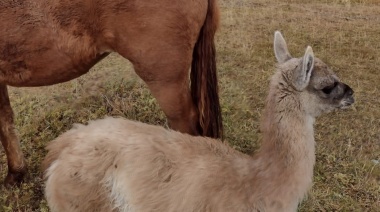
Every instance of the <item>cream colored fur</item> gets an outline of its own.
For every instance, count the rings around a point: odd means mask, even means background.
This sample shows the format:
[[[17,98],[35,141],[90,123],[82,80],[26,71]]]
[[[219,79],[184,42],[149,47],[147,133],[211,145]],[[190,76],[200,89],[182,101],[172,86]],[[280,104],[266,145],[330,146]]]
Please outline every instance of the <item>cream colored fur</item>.
[[[58,212],[67,211],[74,212],[79,211],[168,212],[187,212],[206,211],[217,212],[274,211],[279,212],[296,211],[298,205],[312,185],[313,168],[315,161],[315,147],[313,125],[315,117],[334,108],[348,106],[347,102],[353,103],[352,90],[337,87],[331,92],[336,98],[338,94],[343,97],[338,101],[328,99],[322,92],[329,92],[326,87],[338,79],[330,69],[313,55],[312,49],[308,47],[303,58],[291,58],[281,33],[275,32],[275,53],[279,63],[278,69],[271,80],[264,118],[262,123],[263,137],[262,146],[254,156],[244,155],[218,140],[202,137],[196,137],[154,126],[119,118],[108,118],[90,122],[87,126],[78,125],[49,144],[48,148],[49,152],[44,162],[46,182],[46,197],[51,210]]]

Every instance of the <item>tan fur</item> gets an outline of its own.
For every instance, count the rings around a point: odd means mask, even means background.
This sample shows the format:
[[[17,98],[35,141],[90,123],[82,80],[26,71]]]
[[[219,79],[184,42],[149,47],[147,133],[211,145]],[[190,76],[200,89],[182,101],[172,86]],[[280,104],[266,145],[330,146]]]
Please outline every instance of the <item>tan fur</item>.
[[[271,80],[265,114],[262,124],[264,136],[261,148],[254,156],[245,155],[214,139],[192,136],[158,127],[119,118],[109,118],[90,122],[88,126],[78,125],[47,145],[49,152],[43,165],[46,179],[46,198],[52,211],[118,211],[149,212],[153,211],[178,212],[211,211],[215,212],[232,211],[275,211],[281,212],[296,211],[298,205],[311,186],[315,159],[313,124],[315,117],[331,109],[349,105],[353,103],[352,91],[348,86],[341,91],[336,86],[330,92],[332,96],[321,93],[328,92],[327,87],[315,88],[338,78],[322,61],[315,58],[309,46],[303,58],[284,57],[288,54],[285,42],[280,33],[276,31],[275,42],[275,52],[280,64],[277,71]]]
[[[6,89],[7,85],[19,87],[30,86],[44,86],[64,82],[80,76],[88,72],[92,66],[112,52],[117,52],[132,63],[136,72],[145,82],[167,117],[169,126],[173,129],[194,135],[200,135],[218,138],[222,137],[222,123],[218,93],[215,53],[214,37],[219,21],[219,14],[216,0],[65,0],[1,0],[0,5],[0,72],[0,114],[13,118],[0,119],[0,138],[6,150],[8,162],[8,175],[4,183],[11,184],[19,182],[26,169],[19,141],[14,131],[13,114]],[[191,81],[189,78],[191,69]]]

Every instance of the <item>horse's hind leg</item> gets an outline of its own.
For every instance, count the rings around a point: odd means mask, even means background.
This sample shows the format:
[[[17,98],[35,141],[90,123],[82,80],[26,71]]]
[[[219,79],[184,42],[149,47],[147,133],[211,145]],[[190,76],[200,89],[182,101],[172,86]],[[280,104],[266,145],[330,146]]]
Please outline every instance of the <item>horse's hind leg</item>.
[[[160,106],[166,115],[167,117],[169,126],[173,129],[184,133],[188,133],[194,135],[199,135],[199,132],[197,128],[198,120],[198,115],[195,107],[192,101],[189,86],[189,82],[188,78],[184,78],[172,81],[168,80],[158,81],[145,81],[150,89],[152,94],[157,100]],[[184,70],[185,74],[187,72]]]
[[[136,73],[143,79],[148,86],[152,94],[157,100],[161,108],[164,112],[168,120],[169,127],[178,131],[194,135],[199,135],[198,122],[198,113],[192,99],[190,89],[189,74],[190,64],[191,66],[192,53],[191,49],[182,48],[182,49],[171,46],[161,46],[161,49],[166,49],[165,53],[146,51],[141,58],[134,58],[133,62]]]
[[[23,154],[20,147],[20,143],[14,129],[14,115],[10,103],[8,93],[7,86],[3,84],[0,84],[0,139],[4,148],[7,157],[8,165],[8,174],[4,182],[7,185],[13,185],[21,181],[26,171],[26,165],[24,159]]]

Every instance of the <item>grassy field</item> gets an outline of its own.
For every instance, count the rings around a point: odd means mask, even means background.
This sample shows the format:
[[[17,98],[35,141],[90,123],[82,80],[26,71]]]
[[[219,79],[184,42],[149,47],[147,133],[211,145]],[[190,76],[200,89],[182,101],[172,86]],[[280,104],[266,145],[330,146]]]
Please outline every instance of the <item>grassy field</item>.
[[[307,45],[312,46],[316,56],[329,64],[342,80],[355,90],[356,103],[351,109],[330,114],[317,119],[315,134],[317,145],[317,159],[315,170],[313,187],[308,197],[302,204],[299,211],[380,211],[380,37],[380,5],[377,0],[317,0],[307,2],[303,0],[272,1],[260,0],[220,0],[221,16],[221,26],[217,36],[218,65],[222,108],[223,113],[226,139],[237,150],[247,153],[253,153],[260,144],[259,123],[268,86],[268,79],[273,74],[275,61],[272,45],[274,31],[280,29],[288,43],[290,51],[296,58],[302,56]],[[48,211],[43,195],[43,185],[39,165],[46,152],[44,148],[47,143],[69,128],[76,122],[85,123],[89,120],[104,117],[105,115],[122,116],[132,119],[159,125],[166,125],[165,117],[141,80],[135,75],[129,62],[114,53],[94,67],[89,74],[75,80],[63,84],[39,88],[10,88],[11,98],[16,115],[16,126],[22,141],[22,147],[29,165],[29,173],[21,187],[9,189],[0,186],[0,211]],[[4,152],[0,147],[0,182],[6,176],[6,160]]]

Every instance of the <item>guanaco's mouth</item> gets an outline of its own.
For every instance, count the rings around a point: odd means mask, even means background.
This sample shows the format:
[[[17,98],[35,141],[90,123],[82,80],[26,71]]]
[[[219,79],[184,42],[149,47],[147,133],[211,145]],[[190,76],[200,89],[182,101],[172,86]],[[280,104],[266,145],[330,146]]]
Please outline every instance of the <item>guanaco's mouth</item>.
[[[342,100],[340,105],[339,108],[340,109],[346,109],[350,107],[355,101],[352,95],[348,97],[347,97]]]

